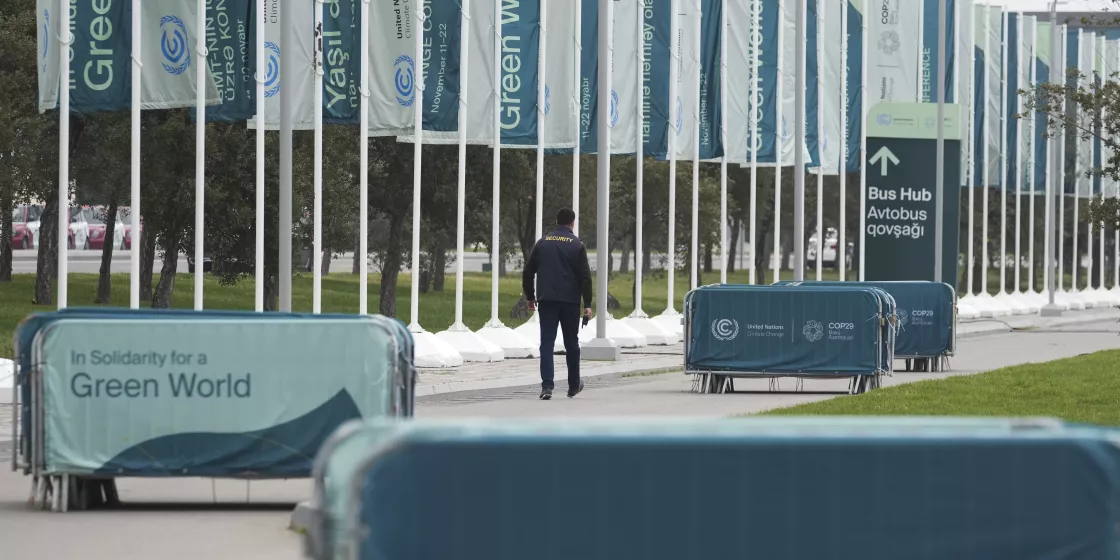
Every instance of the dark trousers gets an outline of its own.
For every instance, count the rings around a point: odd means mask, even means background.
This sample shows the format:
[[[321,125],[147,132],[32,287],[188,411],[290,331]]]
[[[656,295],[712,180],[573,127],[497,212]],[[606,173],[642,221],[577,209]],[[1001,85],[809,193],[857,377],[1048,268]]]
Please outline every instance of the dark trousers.
[[[541,341],[540,345],[542,389],[554,389],[554,348],[558,325],[562,331],[566,355],[569,387],[573,389],[578,387],[580,380],[579,370],[580,360],[580,350],[578,342],[579,325],[581,318],[579,304],[548,301],[542,301],[537,303],[540,325]]]

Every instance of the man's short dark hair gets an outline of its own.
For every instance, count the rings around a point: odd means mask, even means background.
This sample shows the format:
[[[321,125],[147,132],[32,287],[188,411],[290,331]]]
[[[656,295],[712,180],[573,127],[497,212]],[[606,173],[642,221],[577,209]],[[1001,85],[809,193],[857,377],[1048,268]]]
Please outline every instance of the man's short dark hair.
[[[573,210],[568,208],[564,208],[559,210],[556,216],[556,224],[562,226],[569,226],[574,224],[576,216]]]

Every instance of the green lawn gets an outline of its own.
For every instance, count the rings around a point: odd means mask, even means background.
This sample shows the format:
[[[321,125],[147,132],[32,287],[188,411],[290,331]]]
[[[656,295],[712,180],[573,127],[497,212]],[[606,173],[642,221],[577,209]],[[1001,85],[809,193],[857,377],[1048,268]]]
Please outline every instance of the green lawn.
[[[54,306],[32,306],[34,276],[29,274],[14,275],[12,283],[0,283],[0,357],[11,358],[13,353],[11,336],[21,319],[33,312],[53,310]],[[490,318],[491,297],[489,273],[469,273],[464,275],[464,298],[463,319],[469,328],[481,328]],[[447,275],[445,291],[421,293],[419,303],[420,323],[428,330],[442,330],[454,321],[454,275]],[[322,282],[322,311],[327,312],[358,313],[358,276],[349,274],[329,274]],[[208,275],[204,285],[204,307],[212,309],[253,309],[255,284],[250,279],[233,286],[224,286]],[[499,317],[507,326],[516,327],[521,321],[510,319],[510,310],[520,297],[520,274],[512,274],[499,280]],[[96,290],[97,276],[93,274],[70,274],[68,302],[71,307],[92,306]],[[666,308],[667,290],[665,275],[645,278],[643,289],[643,309],[652,316],[661,312]],[[633,274],[621,274],[612,279],[610,291],[620,302],[621,309],[613,312],[615,317],[623,317],[634,309],[632,296]],[[293,310],[310,312],[312,305],[312,276],[300,273],[293,281]],[[176,278],[172,307],[190,309],[193,305],[193,276],[180,273]],[[411,275],[401,273],[397,288],[396,315],[407,323],[410,319]],[[128,306],[128,274],[114,274],[112,281],[112,306]],[[377,314],[379,307],[380,275],[370,273],[368,289],[369,312]],[[689,286],[688,275],[678,275],[674,286],[678,311]],[[730,282],[745,283],[749,278],[747,272],[737,272],[729,276]],[[701,282],[714,283],[720,281],[718,272],[702,275]],[[792,271],[785,271],[783,278],[792,278]],[[828,278],[836,279],[834,271]]]
[[[981,374],[918,382],[876,390],[860,396],[841,396],[833,399],[770,411],[765,414],[786,415],[907,415],[958,416],[1057,417],[1068,421],[1120,426],[1120,380],[1117,376],[1120,362],[1120,350],[1110,350],[1057,361],[1009,367]]]

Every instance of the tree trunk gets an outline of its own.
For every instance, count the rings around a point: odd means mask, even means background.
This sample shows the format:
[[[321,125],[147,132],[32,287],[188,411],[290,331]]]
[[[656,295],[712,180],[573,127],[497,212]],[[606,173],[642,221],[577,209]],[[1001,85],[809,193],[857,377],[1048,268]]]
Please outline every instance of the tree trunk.
[[[0,197],[0,282],[10,282],[12,278],[13,264],[13,232],[12,213],[14,205],[11,191],[7,185]]]
[[[733,273],[736,269],[736,260],[738,253],[738,243],[741,225],[741,220],[737,219],[732,222],[729,242],[728,267],[728,273]]]
[[[713,249],[711,244],[707,244],[704,248],[703,259],[703,269],[705,273],[713,273]]]
[[[769,269],[769,261],[771,257],[772,244],[768,238],[770,234],[770,228],[766,227],[761,227],[755,230],[758,237],[757,245],[752,241],[752,256],[754,261],[755,277],[757,283],[765,283],[764,276]]]
[[[164,248],[163,257],[163,265],[161,269],[161,276],[152,299],[152,308],[157,308],[166,309],[171,307],[171,300],[176,276],[178,259],[176,257],[179,253],[179,244],[177,240],[171,239]],[[199,267],[202,263],[197,263]]]
[[[35,288],[33,303],[37,305],[51,305],[53,301],[52,283],[57,273],[56,267],[57,259],[57,232],[59,211],[57,197],[52,196],[47,198],[40,221],[39,243],[37,256]]]
[[[360,234],[356,234],[356,244],[353,251],[352,268],[352,274],[356,275],[360,273],[360,260],[362,257],[360,248],[361,246],[360,242],[361,238]]]
[[[325,248],[322,253],[321,268],[321,275],[325,277],[330,273],[330,269],[332,258],[332,252],[330,248]]]
[[[390,218],[388,237],[386,241],[385,256],[382,267],[382,276],[380,286],[380,296],[379,313],[387,317],[396,317],[396,290],[401,264],[401,255],[404,226],[404,221],[403,217],[395,215]]]
[[[116,248],[113,243],[115,232],[115,218],[118,208],[118,198],[116,190],[111,192],[105,222],[106,226],[103,239],[103,245],[97,289],[94,304],[111,304],[111,267],[113,252]]]
[[[504,255],[499,255],[497,261],[498,259],[498,264],[499,276],[503,277],[507,276],[508,272],[507,267],[507,260]]]
[[[136,217],[137,224],[133,226],[134,230],[132,233],[132,243],[140,243],[140,301],[151,301],[153,292],[153,282],[154,262],[156,250],[156,240],[154,235],[147,234],[140,230],[139,221],[139,217]]]
[[[631,237],[628,241],[622,243],[621,251],[620,272],[624,274],[630,272],[630,263],[632,256],[633,238]]]
[[[277,277],[273,275],[269,275],[265,283],[264,290],[264,300],[263,305],[264,311],[275,311],[278,307],[277,303],[278,293],[278,284]]]
[[[444,291],[447,262],[447,237],[444,233],[437,236],[433,257],[433,261],[431,274],[432,278],[432,290],[438,292]]]

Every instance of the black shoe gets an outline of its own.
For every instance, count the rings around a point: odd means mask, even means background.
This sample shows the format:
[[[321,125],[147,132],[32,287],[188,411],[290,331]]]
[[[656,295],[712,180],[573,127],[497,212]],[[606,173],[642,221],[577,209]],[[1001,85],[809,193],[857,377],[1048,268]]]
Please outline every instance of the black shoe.
[[[573,390],[572,388],[569,388],[567,395],[570,399],[571,398],[579,394],[584,388],[584,384],[583,380],[580,380],[578,387]]]
[[[539,395],[540,400],[551,400],[552,394],[552,389],[542,389],[540,396]]]

